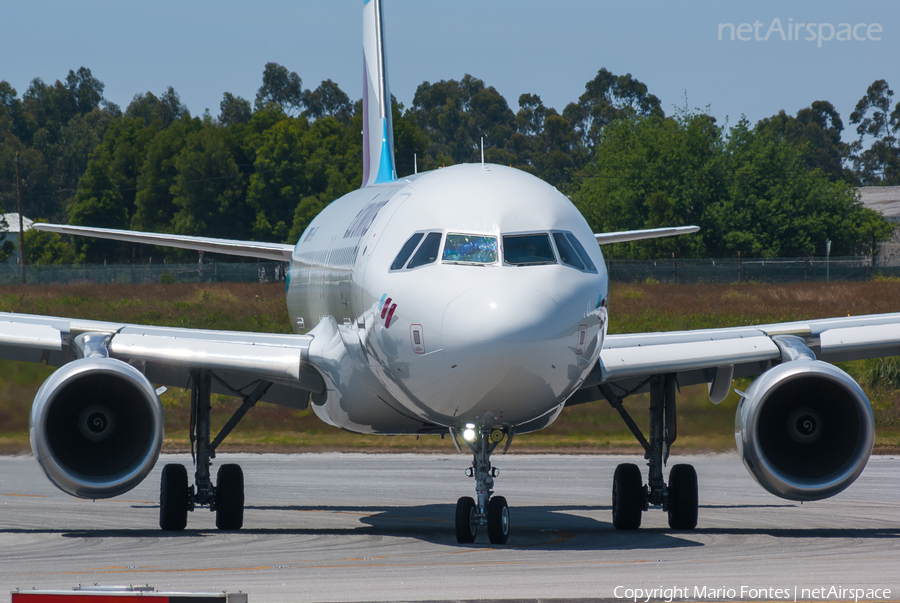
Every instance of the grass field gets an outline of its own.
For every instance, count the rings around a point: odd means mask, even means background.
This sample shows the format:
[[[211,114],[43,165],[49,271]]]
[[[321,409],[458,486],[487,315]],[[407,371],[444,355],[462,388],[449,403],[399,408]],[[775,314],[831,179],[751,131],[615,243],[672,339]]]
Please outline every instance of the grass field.
[[[900,307],[900,282],[866,282],[771,285],[614,285],[611,295],[610,333],[681,330],[899,311]],[[283,285],[222,284],[218,285],[81,285],[0,287],[0,311],[174,326],[272,332],[290,332]],[[363,436],[346,433],[323,424],[308,410],[300,411],[260,403],[226,440],[221,450],[277,451],[365,450],[370,451],[454,451],[452,441],[435,436]],[[510,452],[634,452],[640,449],[615,412],[604,402],[567,408],[549,429],[517,437]],[[735,393],[717,407],[708,402],[705,386],[685,387],[678,398],[679,436],[674,453],[733,450],[734,411],[738,400]],[[0,453],[18,453],[28,451],[28,415],[35,392],[53,369],[28,363],[0,361]],[[876,416],[877,452],[900,452],[900,363],[892,359],[842,364],[869,392]],[[172,387],[162,398],[166,414],[166,451],[179,451],[188,449],[189,392]],[[214,396],[214,430],[223,424],[238,405],[234,398]],[[646,425],[648,397],[635,395],[625,403],[639,425]],[[749,381],[734,384],[742,390]]]

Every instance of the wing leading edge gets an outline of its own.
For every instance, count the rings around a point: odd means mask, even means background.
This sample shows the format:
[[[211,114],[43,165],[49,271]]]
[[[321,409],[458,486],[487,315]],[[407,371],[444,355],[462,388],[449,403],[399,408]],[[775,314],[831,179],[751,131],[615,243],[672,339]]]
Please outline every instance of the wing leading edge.
[[[32,225],[37,230],[79,236],[87,236],[106,239],[201,251],[206,252],[257,258],[275,261],[290,261],[294,247],[286,244],[233,240],[161,233],[151,233],[135,231],[42,223]]]
[[[670,227],[602,233],[593,233],[599,245],[626,242],[655,238],[684,235],[698,232],[701,228],[693,226]]]
[[[46,363],[51,366],[61,366],[77,358],[75,340],[81,334],[91,333],[109,336],[106,345],[110,357],[138,367],[150,381],[158,385],[187,387],[192,369],[210,369],[239,390],[261,380],[270,381],[273,385],[263,397],[263,401],[296,408],[306,408],[309,393],[323,393],[325,389],[321,376],[309,363],[308,354],[312,336],[159,327],[76,319],[5,313],[0,313],[0,357],[15,360]],[[236,391],[227,389],[216,382],[213,386],[214,393],[238,395]]]
[[[732,378],[758,375],[780,362],[787,360],[777,338],[785,336],[799,337],[818,359],[829,363],[887,356],[900,355],[900,313],[856,316],[731,328],[673,332],[615,335],[608,336],[595,369],[572,399],[572,404],[602,399],[598,386],[602,384],[616,384],[624,391],[643,391],[647,379],[656,375],[675,374],[679,385],[710,383],[711,399],[714,383],[724,375],[729,383]],[[720,394],[729,390],[720,386]]]

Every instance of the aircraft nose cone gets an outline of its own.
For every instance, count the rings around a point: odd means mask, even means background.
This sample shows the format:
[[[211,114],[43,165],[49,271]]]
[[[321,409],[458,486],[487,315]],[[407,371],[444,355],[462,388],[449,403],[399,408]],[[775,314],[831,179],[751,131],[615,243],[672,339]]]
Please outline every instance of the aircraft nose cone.
[[[534,288],[497,284],[467,291],[452,301],[445,309],[442,332],[444,358],[448,364],[456,416],[473,420],[524,421],[541,415],[557,405],[561,396],[571,385],[573,373],[569,365],[576,361],[571,345],[577,325],[566,325],[558,304],[546,294]]]
[[[548,329],[552,330],[554,318],[560,307],[548,295],[534,288],[500,284],[465,291],[448,304],[444,314],[442,332],[445,349],[452,348],[467,348],[490,342],[533,342],[546,338]]]

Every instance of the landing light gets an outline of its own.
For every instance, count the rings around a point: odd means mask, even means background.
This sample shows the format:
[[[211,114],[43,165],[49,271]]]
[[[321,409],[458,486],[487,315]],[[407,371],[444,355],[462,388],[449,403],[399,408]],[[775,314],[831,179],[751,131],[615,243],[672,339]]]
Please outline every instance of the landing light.
[[[463,439],[469,442],[474,442],[476,438],[476,433],[473,424],[467,424],[465,429],[462,434]]]

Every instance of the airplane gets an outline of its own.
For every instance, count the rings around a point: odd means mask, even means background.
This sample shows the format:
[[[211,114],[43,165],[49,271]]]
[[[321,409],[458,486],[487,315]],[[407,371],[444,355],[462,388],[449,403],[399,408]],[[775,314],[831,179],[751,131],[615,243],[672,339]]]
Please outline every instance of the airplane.
[[[609,280],[600,245],[696,232],[693,226],[595,234],[571,202],[548,183],[514,168],[483,163],[457,165],[400,178],[395,167],[381,0],[363,0],[364,125],[362,187],[330,203],[293,245],[36,223],[38,230],[289,262],[286,300],[294,333],[277,334],[199,330],[4,313],[0,317],[0,356],[59,367],[40,387],[31,410],[30,437],[33,454],[52,483],[71,496],[93,499],[122,495],[142,481],[157,463],[163,439],[163,410],[159,398],[167,386],[191,386],[191,436],[195,465],[192,485],[182,464],[166,464],[161,475],[159,524],[162,530],[184,530],[190,510],[209,508],[222,531],[243,527],[244,475],[237,464],[222,464],[214,480],[210,470],[218,446],[257,401],[311,409],[326,423],[358,434],[448,434],[460,452],[465,447],[473,456],[465,474],[475,480],[475,496],[461,496],[455,510],[456,541],[470,544],[484,528],[491,543],[506,544],[510,533],[509,504],[493,490],[500,470],[491,463],[494,451],[507,451],[516,436],[550,426],[566,406],[605,400],[617,410],[646,453],[647,481],[636,463],[618,465],[612,483],[612,524],[621,531],[638,529],[645,510],[661,508],[673,530],[692,530],[698,522],[698,481],[691,464],[674,464],[666,475],[670,449],[677,436],[676,393],[680,386],[707,383],[711,402],[721,403],[738,377],[758,376],[741,396],[736,418],[736,441],[747,470],[770,493],[791,500],[819,500],[842,492],[861,474],[874,445],[874,420],[870,402],[858,384],[832,362],[900,354],[900,313],[693,331],[609,336]],[[224,393],[243,400],[240,407],[215,438],[210,429],[210,394]],[[650,424],[646,437],[621,403],[628,395],[650,391]]]

